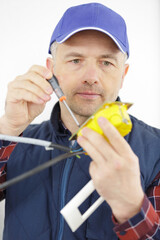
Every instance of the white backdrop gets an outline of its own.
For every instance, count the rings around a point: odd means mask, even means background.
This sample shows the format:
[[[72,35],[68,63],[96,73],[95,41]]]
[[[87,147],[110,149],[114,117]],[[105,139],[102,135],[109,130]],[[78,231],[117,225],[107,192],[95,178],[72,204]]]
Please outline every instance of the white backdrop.
[[[160,126],[160,109],[159,105],[160,99],[160,17],[160,0],[136,0],[132,1],[126,0],[100,0],[99,2],[104,4],[118,12],[125,18],[128,28],[128,32],[130,47],[130,57],[128,61],[130,68],[124,83],[124,86],[120,93],[121,100],[135,103],[129,112],[149,124],[159,128]],[[0,0],[0,116],[4,113],[5,96],[7,91],[7,84],[17,76],[26,72],[32,64],[38,64],[45,65],[45,60],[48,55],[48,46],[53,29],[62,14],[68,7],[82,3],[93,2],[82,0],[61,0],[57,1],[53,0],[4,0]],[[51,102],[47,106],[45,110],[34,122],[40,122],[44,119],[48,119],[53,105],[56,100],[54,95]],[[3,212],[4,200],[0,205],[0,234],[2,233],[4,210]]]

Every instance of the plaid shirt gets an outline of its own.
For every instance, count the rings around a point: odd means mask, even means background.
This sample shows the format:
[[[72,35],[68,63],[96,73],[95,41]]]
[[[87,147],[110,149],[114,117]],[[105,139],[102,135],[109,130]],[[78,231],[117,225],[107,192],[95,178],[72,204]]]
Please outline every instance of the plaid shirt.
[[[120,240],[137,240],[142,239],[140,240],[150,239],[154,240],[160,239],[160,173],[159,173],[154,180],[151,185],[148,189],[144,198],[141,210],[139,213],[127,221],[122,224],[118,224],[114,219],[114,217],[113,216],[113,221],[115,225],[114,230]],[[3,183],[6,179],[6,164],[9,158],[9,157],[16,145],[16,143],[10,143],[5,142],[0,149],[0,183]],[[4,199],[5,196],[4,191],[0,191],[0,200]]]

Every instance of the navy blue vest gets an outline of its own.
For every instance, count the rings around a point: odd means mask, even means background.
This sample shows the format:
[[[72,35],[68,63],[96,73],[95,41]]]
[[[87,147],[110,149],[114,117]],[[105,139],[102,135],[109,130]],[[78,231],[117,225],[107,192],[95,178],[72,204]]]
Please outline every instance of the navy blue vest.
[[[88,170],[91,159],[85,155],[81,155],[80,159],[76,157],[66,159],[51,167],[10,187],[6,191],[5,224],[3,240],[73,240],[79,239],[98,240],[114,240],[118,239],[113,229],[114,225],[111,219],[111,210],[108,204],[105,202],[100,206],[76,232],[72,232],[59,212],[63,207],[90,179]],[[159,171],[160,167],[160,130],[151,127],[138,120],[131,116],[133,128],[131,133],[125,137],[127,141],[139,159],[140,163],[141,177],[141,182],[145,192]],[[47,151],[42,147],[38,146],[19,143],[12,153],[7,165],[7,179],[10,179],[39,165],[63,153],[59,150]],[[24,136],[31,137],[39,139],[43,139],[67,146],[71,145],[69,139],[70,134],[69,130],[65,130],[59,120],[59,106],[57,103],[52,113],[50,121],[46,121],[39,125],[31,125],[24,132]],[[99,197],[96,191],[79,207],[82,213]]]

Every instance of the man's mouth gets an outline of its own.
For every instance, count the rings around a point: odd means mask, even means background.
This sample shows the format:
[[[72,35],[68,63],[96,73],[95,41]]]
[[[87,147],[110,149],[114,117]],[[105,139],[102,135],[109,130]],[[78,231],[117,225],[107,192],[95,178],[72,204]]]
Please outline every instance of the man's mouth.
[[[82,92],[78,92],[77,95],[82,98],[85,99],[89,99],[93,100],[98,98],[102,95],[101,94],[94,92],[89,91],[86,91]]]

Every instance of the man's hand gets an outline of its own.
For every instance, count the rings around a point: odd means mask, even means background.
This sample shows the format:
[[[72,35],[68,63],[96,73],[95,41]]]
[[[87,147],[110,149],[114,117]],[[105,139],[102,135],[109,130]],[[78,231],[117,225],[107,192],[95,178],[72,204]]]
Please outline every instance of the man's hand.
[[[13,81],[8,84],[8,91],[6,99],[5,111],[5,115],[0,119],[0,132],[4,134],[15,135],[19,135],[33,120],[37,116],[43,111],[46,103],[48,101],[52,98],[50,96],[53,92],[53,91],[50,85],[46,80],[51,78],[52,74],[50,70],[42,66],[34,65],[29,70],[26,74],[19,76]]]
[[[90,165],[90,173],[92,180],[93,178],[94,185],[99,194],[105,199],[110,206],[115,217],[119,223],[122,223],[133,216],[137,214],[140,210],[143,201],[144,195],[141,185],[140,179],[140,175],[139,162],[137,156],[133,152],[129,145],[116,129],[109,121],[101,117],[98,121],[108,141],[102,136],[88,128],[84,128],[82,131],[82,137],[78,137],[78,142],[86,151],[90,155],[93,160]]]

